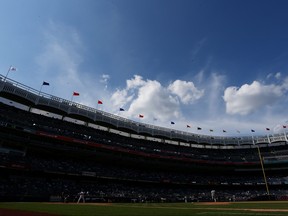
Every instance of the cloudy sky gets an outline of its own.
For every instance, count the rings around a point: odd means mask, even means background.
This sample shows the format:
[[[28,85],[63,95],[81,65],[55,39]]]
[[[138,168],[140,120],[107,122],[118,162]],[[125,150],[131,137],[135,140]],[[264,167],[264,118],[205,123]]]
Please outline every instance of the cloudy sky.
[[[287,125],[288,85],[288,2],[284,0],[179,0],[59,0],[0,0],[0,7],[0,60],[1,74],[5,76],[10,65],[18,69],[10,72],[8,77],[39,90],[44,80],[51,85],[42,87],[43,92],[70,100],[73,92],[78,92],[81,96],[73,97],[73,101],[119,115],[136,121],[203,134],[210,134],[230,136],[239,133],[243,135],[251,134],[251,128],[260,134],[282,132],[282,125]],[[145,117],[139,119],[139,113]],[[100,106],[98,100],[104,102]]]

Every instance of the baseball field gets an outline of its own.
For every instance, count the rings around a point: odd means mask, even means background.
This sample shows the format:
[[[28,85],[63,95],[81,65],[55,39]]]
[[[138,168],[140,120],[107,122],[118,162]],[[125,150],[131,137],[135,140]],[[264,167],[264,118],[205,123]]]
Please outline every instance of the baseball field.
[[[13,203],[0,203],[0,216],[61,216],[59,215],[68,216],[184,216],[193,215],[222,216],[269,216],[288,215],[288,202],[278,202],[275,201],[271,202],[245,202],[225,203],[221,202],[217,203],[159,203],[147,203],[143,204],[135,203],[105,203],[83,203],[79,204],[71,203]]]

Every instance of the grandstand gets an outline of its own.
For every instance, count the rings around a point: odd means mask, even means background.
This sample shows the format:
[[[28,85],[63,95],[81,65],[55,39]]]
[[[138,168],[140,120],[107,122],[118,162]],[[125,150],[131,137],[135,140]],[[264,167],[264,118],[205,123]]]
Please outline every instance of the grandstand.
[[[285,133],[266,136],[244,137],[229,137],[200,135],[138,122],[38,91],[1,75],[0,80],[0,96],[6,103],[0,103],[0,158],[1,177],[0,182],[0,201],[63,201],[64,196],[69,195],[66,201],[76,202],[78,193],[82,190],[86,191],[86,201],[95,202],[174,202],[195,201],[211,201],[210,190],[216,190],[217,201],[233,201],[235,196],[237,201],[256,199],[273,199],[286,200],[288,187],[288,171],[287,138]]]

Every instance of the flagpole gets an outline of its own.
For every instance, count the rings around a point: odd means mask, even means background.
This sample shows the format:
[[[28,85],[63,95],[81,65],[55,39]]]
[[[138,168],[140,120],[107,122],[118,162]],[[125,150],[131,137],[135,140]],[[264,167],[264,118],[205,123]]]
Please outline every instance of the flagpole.
[[[42,84],[39,91],[38,95],[40,95],[41,91],[42,91],[43,83]]]
[[[38,97],[39,95],[40,97],[41,90],[42,92],[43,82],[38,93]],[[39,97],[37,99],[37,104],[39,101]]]
[[[252,142],[254,146],[255,144],[253,133],[256,131],[252,130],[251,129],[252,135]]]
[[[155,123],[156,119],[157,118],[153,117],[153,123],[152,136],[154,136],[155,127]]]
[[[286,134],[286,125],[285,127],[283,126],[282,126],[284,131],[285,141],[288,142],[288,141]]]
[[[172,139],[172,135],[173,127],[172,129],[173,125],[171,120],[170,125],[171,125],[170,130],[170,139]]]
[[[267,136],[267,140],[269,144],[271,143],[270,138],[270,134],[268,132]]]
[[[141,122],[142,124],[141,119],[141,118],[145,117],[141,114],[138,115],[139,121],[139,123],[137,129],[138,127],[137,132],[138,134],[140,130],[139,124],[140,125]]]
[[[5,82],[6,80],[8,75],[11,69],[12,65],[11,64],[8,70],[4,79]]]
[[[186,137],[187,137],[186,141],[188,142],[189,140],[188,135],[189,131],[188,133],[188,128],[191,128],[191,126],[187,124],[186,127]]]

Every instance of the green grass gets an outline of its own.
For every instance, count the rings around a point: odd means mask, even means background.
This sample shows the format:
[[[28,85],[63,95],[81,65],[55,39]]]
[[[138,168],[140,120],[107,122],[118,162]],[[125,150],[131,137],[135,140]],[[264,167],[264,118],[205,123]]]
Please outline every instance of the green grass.
[[[134,204],[112,204],[104,205],[82,204],[76,204],[72,203],[68,204],[56,203],[0,203],[0,209],[4,208],[38,212],[52,213],[54,214],[66,216],[189,216],[193,215],[220,216],[263,216],[269,216],[288,215],[288,202],[238,202],[225,205],[213,205],[211,204],[203,205],[203,203],[183,203],[141,204],[136,203]],[[272,209],[277,211],[269,211],[263,212],[264,208],[270,210]],[[286,212],[279,210],[287,210]]]

